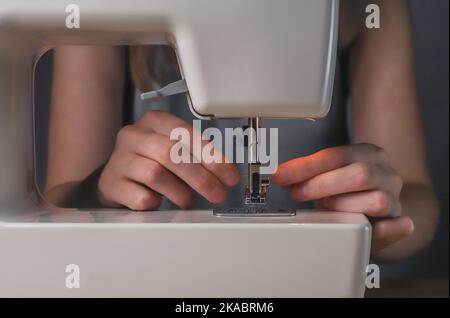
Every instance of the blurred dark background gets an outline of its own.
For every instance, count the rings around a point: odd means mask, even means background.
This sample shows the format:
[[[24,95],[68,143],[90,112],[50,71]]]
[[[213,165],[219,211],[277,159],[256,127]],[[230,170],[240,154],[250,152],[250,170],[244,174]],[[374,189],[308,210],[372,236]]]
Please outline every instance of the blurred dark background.
[[[423,119],[428,147],[429,165],[435,189],[439,199],[441,210],[440,228],[431,246],[422,253],[402,262],[394,264],[382,264],[381,273],[383,277],[409,277],[448,276],[449,266],[449,197],[449,63],[449,0],[410,0],[414,26],[416,46],[416,64],[420,98],[421,98]],[[41,187],[45,181],[46,146],[50,97],[51,70],[52,58],[51,53],[45,55],[40,61],[36,70],[36,133],[37,143],[38,181]]]

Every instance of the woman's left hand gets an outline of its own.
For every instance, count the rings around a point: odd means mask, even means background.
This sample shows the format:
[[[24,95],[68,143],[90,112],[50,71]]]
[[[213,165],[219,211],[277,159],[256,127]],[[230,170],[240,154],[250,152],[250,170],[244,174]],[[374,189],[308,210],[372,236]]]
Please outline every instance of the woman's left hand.
[[[320,206],[334,211],[363,213],[371,219],[373,228],[373,253],[410,236],[414,228],[411,218],[402,215],[400,196],[403,184],[402,179],[389,164],[386,152],[379,147],[369,144],[357,144],[325,149],[306,157],[301,157],[281,164],[271,178],[279,185],[283,187],[289,187],[293,198],[298,201],[316,201]]]

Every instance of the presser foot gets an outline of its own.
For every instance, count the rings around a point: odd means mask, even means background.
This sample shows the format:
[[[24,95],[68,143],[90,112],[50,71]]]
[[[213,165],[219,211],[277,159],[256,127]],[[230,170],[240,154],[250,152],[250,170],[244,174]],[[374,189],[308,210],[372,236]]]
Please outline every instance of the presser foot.
[[[266,203],[266,193],[251,193],[249,189],[247,188],[246,190],[244,203],[247,205],[265,205]]]
[[[262,177],[260,174],[260,163],[251,163],[248,167],[248,186],[246,187],[245,194],[244,203],[247,205],[262,205],[266,204],[266,198],[270,181],[268,177]]]

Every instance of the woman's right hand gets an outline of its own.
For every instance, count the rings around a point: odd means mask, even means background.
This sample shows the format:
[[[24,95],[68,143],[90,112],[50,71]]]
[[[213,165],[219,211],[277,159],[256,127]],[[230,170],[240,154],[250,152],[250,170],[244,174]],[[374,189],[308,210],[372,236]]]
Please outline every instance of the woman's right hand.
[[[170,140],[170,134],[173,129],[180,127],[187,129],[192,139],[192,126],[179,118],[163,111],[148,111],[134,124],[123,127],[118,133],[114,150],[101,174],[98,185],[99,198],[103,205],[111,207],[125,206],[133,210],[156,210],[160,206],[162,195],[179,207],[185,209],[192,207],[194,203],[191,187],[210,202],[215,203],[223,202],[226,196],[225,187],[236,185],[239,181],[239,173],[235,166],[222,160],[223,163],[192,163],[173,163],[170,157],[170,149],[177,141]]]

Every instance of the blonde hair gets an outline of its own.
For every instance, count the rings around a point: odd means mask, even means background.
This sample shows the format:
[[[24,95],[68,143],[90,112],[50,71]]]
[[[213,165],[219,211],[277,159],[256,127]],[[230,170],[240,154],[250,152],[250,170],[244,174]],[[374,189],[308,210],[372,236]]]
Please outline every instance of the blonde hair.
[[[144,46],[131,46],[128,48],[129,52],[129,57],[130,75],[134,86],[142,92],[154,89],[153,84],[156,83],[160,85],[164,85],[173,80],[174,75],[180,77],[180,72],[175,52],[172,47],[165,45],[148,45]],[[168,65],[161,65],[163,64],[170,64]]]

